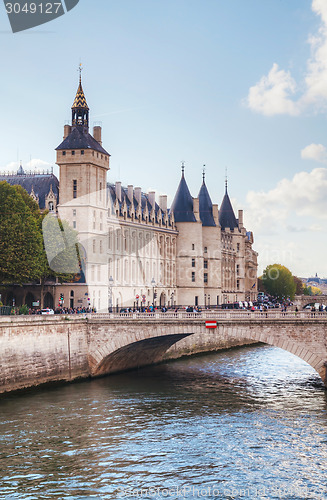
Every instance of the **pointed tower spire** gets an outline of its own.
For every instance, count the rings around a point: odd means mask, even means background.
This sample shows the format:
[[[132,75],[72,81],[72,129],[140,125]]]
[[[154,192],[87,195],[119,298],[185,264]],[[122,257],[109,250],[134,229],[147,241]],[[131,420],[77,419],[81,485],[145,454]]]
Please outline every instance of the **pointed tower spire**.
[[[84,131],[88,132],[89,124],[89,108],[87,104],[84,92],[82,86],[82,81],[81,74],[83,69],[81,63],[79,66],[79,84],[75,98],[72,108],[72,127],[83,127]]]
[[[236,219],[228,193],[227,186],[227,174],[226,176],[225,183],[225,187],[226,191],[219,211],[219,222],[223,231],[226,227],[232,230],[238,227],[238,223]]]
[[[198,195],[199,201],[199,208],[200,218],[203,226],[216,226],[213,215],[213,208],[211,199],[205,183],[205,165],[203,165],[202,178],[203,182]]]
[[[182,176],[176,193],[173,202],[171,206],[171,211],[174,215],[175,222],[196,222],[196,220],[193,209],[193,199],[188,188],[185,178],[184,173],[184,162],[182,162]]]

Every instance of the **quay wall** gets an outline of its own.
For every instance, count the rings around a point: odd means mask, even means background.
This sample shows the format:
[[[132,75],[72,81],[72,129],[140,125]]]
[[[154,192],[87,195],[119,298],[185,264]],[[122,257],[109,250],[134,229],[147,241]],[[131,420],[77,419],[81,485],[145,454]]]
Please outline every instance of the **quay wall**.
[[[58,381],[68,381],[89,375],[88,366],[87,343],[87,325],[85,320],[67,321],[57,317],[44,319],[40,317],[19,319],[9,317],[5,320],[1,317],[0,328],[0,393],[26,388],[46,383]]]

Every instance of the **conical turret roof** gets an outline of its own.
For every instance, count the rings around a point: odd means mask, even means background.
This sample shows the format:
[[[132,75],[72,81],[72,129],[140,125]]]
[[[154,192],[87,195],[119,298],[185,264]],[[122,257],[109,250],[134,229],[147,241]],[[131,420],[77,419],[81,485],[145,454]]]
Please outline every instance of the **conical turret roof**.
[[[81,81],[81,77],[80,76],[79,85],[75,98],[72,108],[72,109],[77,108],[89,109],[86,100],[85,95],[83,90]]]
[[[203,226],[216,226],[214,219],[213,214],[212,202],[205,183],[205,178],[203,172],[203,182],[198,195],[199,201],[199,207],[200,217]]]
[[[227,189],[227,182],[226,184],[226,190],[219,212],[219,221],[222,229],[228,228],[233,229],[237,228],[238,227],[238,223],[235,216],[230,200]]]
[[[196,222],[196,220],[193,209],[193,199],[188,188],[184,175],[184,168],[182,168],[182,177],[180,182],[172,204],[171,210],[174,214],[175,222]]]

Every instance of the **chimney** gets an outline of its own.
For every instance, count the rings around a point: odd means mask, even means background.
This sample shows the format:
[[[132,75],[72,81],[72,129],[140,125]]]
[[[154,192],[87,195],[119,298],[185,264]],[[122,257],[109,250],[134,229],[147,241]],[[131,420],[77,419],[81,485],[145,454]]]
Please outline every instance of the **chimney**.
[[[102,131],[101,126],[94,126],[93,129],[93,136],[96,141],[101,145],[102,145]]]
[[[64,135],[63,139],[66,139],[71,132],[71,126],[69,125],[64,125]]]
[[[197,198],[193,198],[193,210],[196,220],[196,221],[200,221],[199,206],[199,199]]]
[[[128,197],[131,203],[132,203],[133,199],[133,185],[128,185]]]
[[[167,195],[160,195],[159,198],[159,205],[163,213],[165,213],[167,210]]]
[[[218,204],[213,204],[213,215],[214,221],[217,227],[218,225],[219,227],[219,217]]]
[[[121,182],[118,182],[118,180],[115,184],[115,190],[116,198],[117,198],[120,203],[122,198],[121,195]]]
[[[239,229],[242,229],[243,227],[243,210],[239,210],[238,213],[238,219]]]
[[[150,203],[152,208],[154,208],[155,202],[155,193],[156,192],[152,191],[148,193],[148,197],[149,203]]]
[[[135,187],[134,190],[134,194],[135,198],[140,206],[141,204],[141,188],[139,187]]]

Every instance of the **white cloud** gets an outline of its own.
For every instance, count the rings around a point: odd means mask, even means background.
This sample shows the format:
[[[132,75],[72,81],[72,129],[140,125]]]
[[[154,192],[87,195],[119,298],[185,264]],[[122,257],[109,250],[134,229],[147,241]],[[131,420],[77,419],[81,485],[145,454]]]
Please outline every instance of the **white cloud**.
[[[246,225],[252,230],[261,234],[268,234],[277,233],[282,228],[292,232],[305,231],[317,231],[320,226],[318,226],[316,220],[327,221],[327,168],[317,168],[309,172],[299,172],[290,180],[285,178],[280,181],[276,187],[267,192],[259,192],[251,191],[247,194]],[[303,224],[303,217],[309,217],[309,225]],[[298,217],[299,224],[295,223]],[[322,231],[327,229],[322,227]]]
[[[304,159],[314,160],[323,163],[327,163],[327,152],[326,147],[321,144],[317,144],[313,143],[301,150],[301,158]]]
[[[306,105],[315,104],[326,109],[327,103],[327,4],[326,0],[312,0],[312,10],[321,17],[322,23],[319,29],[318,34],[309,38],[309,42],[311,46],[312,56],[308,63],[308,72],[305,81],[307,88],[302,98],[302,103]]]
[[[52,165],[47,162],[40,159],[31,159],[30,161],[26,163],[26,168],[32,170],[50,170]]]
[[[295,115],[299,113],[298,108],[294,102],[288,97],[296,91],[296,84],[289,72],[285,72],[284,70],[279,70],[278,66],[275,62],[267,77],[263,76],[258,83],[250,88],[247,100],[249,108],[259,113],[269,116],[277,114],[286,114]]]
[[[43,160],[39,159],[31,159],[30,161],[25,164],[22,165],[25,172],[26,171],[50,171],[52,167],[53,166],[49,163]],[[5,166],[0,168],[2,172],[16,173],[19,168],[21,164],[21,162],[17,161],[12,161]]]
[[[247,105],[251,110],[262,114],[268,116],[280,114],[297,115],[309,107],[313,107],[321,112],[327,109],[327,4],[326,0],[312,0],[312,10],[321,17],[321,25],[317,34],[309,37],[308,42],[311,46],[311,57],[307,62],[307,73],[304,80],[304,93],[297,99],[293,99],[297,86],[289,71],[281,70],[275,62],[268,74],[268,76],[262,76],[258,83],[250,88],[246,101]]]

